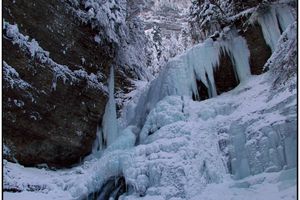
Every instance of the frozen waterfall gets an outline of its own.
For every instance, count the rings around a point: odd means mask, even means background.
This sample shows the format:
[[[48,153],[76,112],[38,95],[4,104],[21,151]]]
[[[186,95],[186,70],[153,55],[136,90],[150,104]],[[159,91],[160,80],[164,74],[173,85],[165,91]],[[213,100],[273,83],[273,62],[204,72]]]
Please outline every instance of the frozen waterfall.
[[[208,89],[209,97],[213,97],[217,95],[214,77],[214,72],[219,65],[219,60],[222,52],[228,54],[234,66],[234,69],[237,79],[241,82],[245,81],[250,75],[249,57],[250,53],[245,39],[241,35],[240,37],[235,29],[229,30],[225,30],[221,37],[215,41],[210,38],[186,51],[186,52],[170,60],[167,65],[160,74],[150,85],[147,91],[142,94],[135,109],[135,115],[127,116],[128,120],[128,124],[132,124],[140,126],[143,124],[150,110],[152,110],[156,103],[164,98],[164,97],[172,95],[187,96],[191,98],[193,95],[199,99],[196,80],[201,80]]]
[[[284,32],[285,31],[287,27],[295,21],[295,18],[292,13],[292,10],[288,5],[284,4],[274,4],[276,5],[271,5],[260,12],[262,13],[254,13],[254,19],[256,20],[251,19],[254,21],[258,20],[257,21],[260,25],[262,28],[263,34],[266,42],[270,47],[273,53],[275,49],[279,39],[283,31]]]

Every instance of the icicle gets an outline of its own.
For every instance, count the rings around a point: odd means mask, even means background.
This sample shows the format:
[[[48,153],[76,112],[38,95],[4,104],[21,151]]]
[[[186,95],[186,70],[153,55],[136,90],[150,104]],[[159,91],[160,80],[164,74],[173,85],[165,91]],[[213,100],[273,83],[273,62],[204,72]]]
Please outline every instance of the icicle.
[[[236,75],[240,82],[244,81],[251,75],[250,68],[249,60],[250,56],[250,52],[246,41],[243,37],[238,35],[236,31],[237,30],[233,30],[228,33],[229,40],[225,41],[223,47],[225,50],[230,56],[230,58],[234,66],[234,68]]]
[[[214,77],[213,71],[215,67],[219,65],[220,49],[220,44],[217,42],[213,42],[212,39],[208,39],[203,43],[199,45],[198,45],[191,49],[187,56],[190,61],[191,59],[191,66],[190,66],[195,72],[197,80],[201,80],[209,90],[209,97],[213,97],[217,95]]]
[[[107,147],[108,146],[114,142],[117,139],[118,135],[118,127],[116,109],[116,105],[114,95],[114,70],[111,66],[110,75],[108,87],[109,93],[109,99],[106,105],[102,123],[103,129],[103,138],[106,143]]]
[[[276,45],[281,34],[280,31],[276,16],[275,10],[271,8],[270,9],[270,10],[263,15],[258,17],[258,22],[260,25],[262,29],[264,37],[266,42],[270,47],[273,53],[275,51]]]
[[[281,35],[281,31],[282,33],[288,26],[289,25],[295,21],[295,19],[293,15],[292,14],[292,10],[286,5],[272,5],[268,10],[268,11],[263,13],[259,15],[257,20],[261,27],[263,32],[264,37],[266,42],[270,47],[272,51],[273,53],[275,49],[278,41]]]

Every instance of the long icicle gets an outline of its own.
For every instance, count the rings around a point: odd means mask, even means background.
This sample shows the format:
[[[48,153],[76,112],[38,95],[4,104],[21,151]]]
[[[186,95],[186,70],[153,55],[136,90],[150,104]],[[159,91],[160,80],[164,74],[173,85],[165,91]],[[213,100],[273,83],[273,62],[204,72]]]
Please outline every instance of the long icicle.
[[[110,72],[110,76],[108,85],[109,95],[109,99],[106,105],[102,123],[103,129],[103,138],[106,145],[107,146],[108,146],[116,140],[118,136],[118,127],[116,109],[116,104],[114,96],[114,71],[113,67],[111,67]],[[103,145],[102,145],[103,147],[105,146]]]

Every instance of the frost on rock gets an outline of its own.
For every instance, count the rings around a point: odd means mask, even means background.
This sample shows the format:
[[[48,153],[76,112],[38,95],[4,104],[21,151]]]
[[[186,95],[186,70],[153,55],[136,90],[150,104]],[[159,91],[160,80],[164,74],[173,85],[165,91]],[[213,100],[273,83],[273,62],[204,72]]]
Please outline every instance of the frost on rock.
[[[74,8],[75,13],[80,20],[85,23],[90,23],[93,28],[97,28],[105,32],[99,35],[103,37],[105,36],[110,40],[117,42],[120,40],[120,37],[124,37],[126,33],[126,27],[125,23],[126,15],[126,0],[118,0],[120,1],[112,0],[103,1],[101,0],[73,0],[71,4]],[[85,9],[81,10],[79,5],[80,5]]]
[[[3,60],[3,65],[2,72],[4,73],[2,73],[4,81],[8,84],[10,88],[18,88],[22,90],[25,90],[32,87],[29,83],[25,81],[20,78],[18,73],[14,68],[9,65],[4,61]]]
[[[152,79],[152,76],[148,70],[146,64],[146,53],[144,49],[146,42],[146,38],[141,21],[137,17],[128,16],[128,6],[126,0],[73,0],[73,2],[69,2],[71,6],[71,9],[77,18],[83,23],[88,24],[95,30],[99,32],[94,38],[95,42],[101,45],[102,43],[107,41],[112,43],[116,52],[116,67],[120,67],[122,71],[130,70],[134,74],[135,78],[143,80],[148,80]]]
[[[31,57],[39,62],[48,66],[53,73],[52,89],[55,90],[56,88],[57,80],[60,79],[65,83],[68,82],[70,83],[79,81],[80,79],[84,79],[88,81],[88,86],[99,89],[99,90],[106,91],[106,89],[101,82],[99,77],[92,73],[88,74],[83,70],[71,71],[67,66],[59,64],[54,61],[49,57],[49,53],[41,48],[38,43],[35,39],[29,39],[29,36],[25,36],[21,33],[20,33],[17,25],[12,25],[4,20],[3,25],[4,34],[13,44],[17,44],[22,50],[28,53]]]

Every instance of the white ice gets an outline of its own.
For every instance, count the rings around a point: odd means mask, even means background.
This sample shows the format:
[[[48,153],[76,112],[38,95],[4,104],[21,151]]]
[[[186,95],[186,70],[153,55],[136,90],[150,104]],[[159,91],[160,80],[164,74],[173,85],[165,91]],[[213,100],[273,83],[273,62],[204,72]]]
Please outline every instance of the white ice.
[[[139,126],[141,126],[149,112],[153,109],[157,102],[163,99],[164,97],[172,95],[187,96],[191,98],[193,94],[199,98],[196,82],[196,80],[201,80],[206,86],[208,88],[209,96],[214,97],[217,95],[213,71],[219,66],[219,58],[222,51],[228,53],[235,67],[237,77],[242,84],[250,75],[249,57],[250,55],[245,39],[237,34],[236,30],[232,30],[224,34],[225,39],[219,39],[215,42],[210,38],[186,51],[186,52],[172,59],[168,62],[166,67],[162,70],[157,79],[151,82],[146,91],[141,96],[134,111],[135,113],[131,118],[127,119],[128,124],[133,124]]]
[[[296,105],[296,92],[287,90],[270,99],[271,89],[271,84],[267,82],[269,73],[248,79],[244,85],[210,100],[196,102],[187,97],[175,96],[165,97],[150,113],[145,123],[143,144],[133,147],[136,137],[134,127],[130,127],[109,147],[100,159],[92,159],[73,169],[53,171],[24,168],[16,164],[6,163],[5,168],[10,170],[5,172],[5,184],[44,185],[45,189],[35,192],[27,191],[15,194],[5,193],[8,199],[18,198],[18,195],[25,194],[31,198],[42,195],[50,199],[74,199],[84,197],[100,188],[108,179],[121,175],[125,177],[127,184],[134,188],[133,193],[123,197],[125,199],[139,199],[139,195],[145,195],[145,200],[158,197],[162,199],[199,199],[202,195],[208,199],[219,199],[217,193],[210,193],[213,188],[219,188],[225,199],[236,198],[235,194],[257,195],[266,189],[265,197],[287,195],[282,199],[293,199],[296,193],[295,179],[292,173],[287,179],[277,179],[286,171],[282,169],[295,169],[296,163],[294,144],[296,134],[294,121],[297,113],[292,113],[288,115],[281,114],[285,109],[294,110]],[[232,165],[232,178],[241,180],[234,181],[230,176],[227,166],[234,160],[248,166],[248,170]],[[251,178],[243,179],[243,177],[256,175],[253,182]],[[38,182],[33,181],[32,176],[39,177]],[[253,142],[258,146],[254,149],[250,147]],[[266,137],[269,144],[265,145]],[[231,157],[226,157],[230,151]],[[285,123],[286,119],[292,123]],[[279,112],[273,112],[275,108]],[[283,138],[280,137],[287,133]]]
[[[272,51],[273,53],[275,49],[278,41],[281,35],[281,33],[285,31],[287,27],[295,21],[295,18],[292,13],[293,13],[293,8],[285,4],[273,4],[275,5],[270,5],[267,10],[262,13],[258,14],[257,20],[261,27],[263,32],[264,37],[266,42],[270,47]]]
[[[111,67],[109,81],[108,86],[109,94],[109,98],[105,108],[105,112],[103,118],[102,124],[103,130],[103,139],[108,147],[111,144],[118,138],[119,134],[117,117],[116,110],[116,104],[114,96],[114,71],[113,67]],[[103,147],[103,145],[99,145],[102,147]]]

